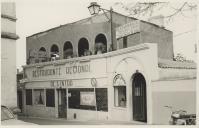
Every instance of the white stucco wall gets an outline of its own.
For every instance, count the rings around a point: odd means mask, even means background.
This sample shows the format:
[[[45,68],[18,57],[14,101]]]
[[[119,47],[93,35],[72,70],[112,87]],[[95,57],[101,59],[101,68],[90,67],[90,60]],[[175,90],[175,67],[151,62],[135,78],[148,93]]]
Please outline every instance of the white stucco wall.
[[[15,40],[7,39],[2,38],[1,41],[1,104],[6,105],[10,107],[16,107],[17,105],[17,93],[16,76],[16,42]]]
[[[1,2],[1,14],[4,14],[9,16],[16,17],[15,8],[15,3],[13,2]]]
[[[177,79],[179,80],[172,80],[160,81],[156,81],[152,82],[151,87],[152,85],[152,96],[153,124],[169,124],[169,120],[171,115],[171,111],[167,108],[163,106],[171,106],[175,109],[173,110],[181,110],[179,109],[185,110],[190,114],[196,114],[196,79],[187,79],[183,80]]]
[[[1,21],[1,31],[3,32],[16,33],[16,22],[14,22],[8,19],[2,18]]]
[[[1,38],[1,104],[10,107],[17,107],[17,93],[16,74],[16,40],[11,39],[7,38]],[[10,17],[14,18],[16,17],[15,8],[15,3],[7,2],[2,2],[1,5],[1,32],[16,34],[16,24],[14,20],[10,20],[9,18],[4,18],[6,17]]]

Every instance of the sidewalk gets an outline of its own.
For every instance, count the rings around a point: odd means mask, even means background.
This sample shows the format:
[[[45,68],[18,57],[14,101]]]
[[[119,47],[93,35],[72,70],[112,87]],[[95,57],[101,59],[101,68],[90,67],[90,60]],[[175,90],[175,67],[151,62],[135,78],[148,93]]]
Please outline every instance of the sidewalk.
[[[63,118],[46,118],[34,117],[30,117],[20,116],[17,118],[26,122],[29,122],[41,125],[146,125],[146,123],[135,121],[117,121],[101,120],[86,120],[88,121],[84,120],[83,121],[81,120],[67,120]]]

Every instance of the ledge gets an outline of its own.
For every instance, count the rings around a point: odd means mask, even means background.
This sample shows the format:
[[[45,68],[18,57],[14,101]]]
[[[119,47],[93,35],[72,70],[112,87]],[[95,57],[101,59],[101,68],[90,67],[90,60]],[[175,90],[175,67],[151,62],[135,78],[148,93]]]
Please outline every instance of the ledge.
[[[132,52],[134,52],[142,50],[149,49],[149,45],[146,43],[144,44],[142,44],[131,47],[126,48],[110,52],[102,54],[97,55],[93,55],[81,57],[77,57],[68,59],[65,59],[53,61],[38,63],[21,66],[24,68],[34,67],[39,66],[43,67],[44,66],[57,64],[58,66],[59,64],[63,65],[67,63],[69,63],[75,61],[83,62],[86,61],[90,61],[96,59],[101,59],[115,56],[125,54]]]
[[[182,62],[176,61],[165,59],[159,58],[158,61],[158,67],[164,69],[170,69],[168,68],[173,69],[197,69],[197,67],[196,63],[192,62]]]
[[[4,14],[1,14],[1,17],[4,18],[8,19],[12,21],[16,21],[17,19],[15,17]]]
[[[1,32],[1,38],[6,38],[15,40],[19,39],[19,36],[17,34],[13,33],[5,32]]]

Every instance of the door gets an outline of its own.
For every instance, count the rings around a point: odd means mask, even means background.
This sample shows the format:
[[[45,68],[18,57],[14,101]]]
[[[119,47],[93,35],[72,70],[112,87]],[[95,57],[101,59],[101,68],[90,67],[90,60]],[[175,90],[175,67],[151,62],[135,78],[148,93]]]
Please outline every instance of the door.
[[[133,86],[132,89],[133,98],[132,96],[133,102],[132,102],[133,104],[133,120],[145,122],[147,122],[147,115],[146,98],[146,82],[144,76],[140,73],[135,73],[133,77],[132,86]]]
[[[66,93],[66,89],[59,89],[57,90],[58,92],[58,117],[61,118],[66,118],[67,116],[66,117],[67,113],[67,102]]]
[[[20,109],[22,113],[23,100],[22,102],[22,91],[20,90],[17,91],[18,101],[18,106]]]

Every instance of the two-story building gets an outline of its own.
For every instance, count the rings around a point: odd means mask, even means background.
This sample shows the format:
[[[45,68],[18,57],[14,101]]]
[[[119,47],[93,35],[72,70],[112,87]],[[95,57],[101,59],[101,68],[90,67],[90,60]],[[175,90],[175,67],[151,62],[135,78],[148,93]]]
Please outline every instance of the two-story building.
[[[184,109],[191,113],[196,113],[196,107],[195,95],[196,87],[196,65],[192,63],[179,62],[173,61],[173,37],[172,32],[161,26],[129,17],[113,12],[112,17],[112,27],[104,14],[94,16],[72,23],[53,28],[49,30],[32,35],[27,38],[27,65],[23,66],[24,72],[24,77],[23,81],[24,85],[23,96],[23,113],[30,116],[49,118],[64,118],[68,120],[108,120],[137,121],[144,122],[148,124],[169,124],[170,112],[165,106],[172,106],[177,109]],[[105,14],[110,16],[110,13]]]

